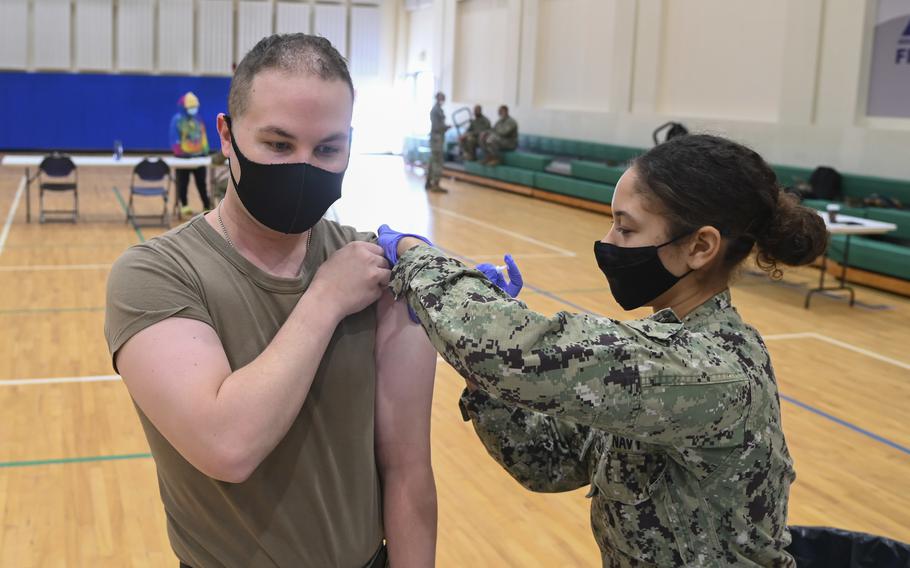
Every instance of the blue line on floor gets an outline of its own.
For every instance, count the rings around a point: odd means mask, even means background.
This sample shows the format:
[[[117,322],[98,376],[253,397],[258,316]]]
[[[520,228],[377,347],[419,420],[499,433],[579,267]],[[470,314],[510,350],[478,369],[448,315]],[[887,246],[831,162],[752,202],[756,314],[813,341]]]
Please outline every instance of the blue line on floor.
[[[784,394],[780,394],[781,399],[793,404],[856,432],[879,442],[906,454],[910,455],[910,448],[904,446],[868,430],[855,425],[847,421]]]

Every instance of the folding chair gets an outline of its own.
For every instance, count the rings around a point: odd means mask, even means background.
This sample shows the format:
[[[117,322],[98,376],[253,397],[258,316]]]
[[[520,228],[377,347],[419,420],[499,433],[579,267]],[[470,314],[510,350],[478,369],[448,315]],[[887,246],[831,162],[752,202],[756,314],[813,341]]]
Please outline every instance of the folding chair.
[[[171,170],[165,161],[159,158],[152,159],[146,158],[136,165],[132,173],[127,211],[127,223],[131,220],[135,222],[139,219],[160,219],[161,226],[170,226],[168,214],[168,197],[172,180]],[[161,215],[141,214],[136,214],[134,208],[134,196],[159,197],[163,198],[163,208]]]
[[[78,172],[76,166],[69,157],[57,153],[53,153],[43,159],[39,166],[37,176],[39,187],[39,222],[77,222],[78,216]],[[73,209],[44,209],[44,195],[46,191],[55,192],[73,191]],[[59,215],[68,215],[68,217],[56,217]],[[65,177],[65,181],[52,181],[55,180],[63,180]]]

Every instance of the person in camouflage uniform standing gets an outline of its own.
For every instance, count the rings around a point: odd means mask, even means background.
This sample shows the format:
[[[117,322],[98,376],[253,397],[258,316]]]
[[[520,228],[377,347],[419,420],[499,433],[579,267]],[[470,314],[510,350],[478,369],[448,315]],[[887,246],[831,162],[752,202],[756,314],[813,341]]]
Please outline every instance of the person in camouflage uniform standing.
[[[438,351],[468,382],[459,404],[491,456],[520,483],[533,491],[560,492],[590,485],[592,528],[606,566],[796,566],[785,549],[791,539],[786,525],[789,488],[796,476],[782,429],[777,384],[767,349],[758,332],[743,321],[732,304],[728,286],[732,271],[756,248],[758,265],[779,277],[778,264],[806,265],[826,249],[827,235],[821,218],[780,190],[774,173],[758,154],[736,143],[714,136],[692,135],[670,140],[639,157],[617,186],[613,201],[614,225],[603,241],[595,243],[595,256],[618,303],[628,310],[646,304],[656,312],[641,320],[621,321],[589,314],[559,313],[549,318],[528,309],[501,276],[493,280],[413,238],[381,227],[379,242],[393,266],[392,292],[406,298]]]
[[[502,152],[515,150],[518,145],[518,124],[509,114],[509,108],[505,105],[501,105],[498,112],[500,118],[493,127],[493,128],[480,138],[481,147],[485,152],[487,157],[484,164],[494,166],[501,164]]]
[[[481,137],[491,129],[491,122],[482,112],[482,108],[479,104],[474,106],[474,116],[466,133],[461,136],[459,143],[461,147],[463,159],[467,161],[475,161],[477,158],[477,150]]]
[[[445,134],[449,127],[446,123],[443,108],[445,101],[445,93],[439,92],[435,95],[436,103],[430,112],[431,124],[430,141],[431,155],[426,174],[425,190],[432,192],[445,193],[448,191],[439,185],[443,167],[444,155]]]

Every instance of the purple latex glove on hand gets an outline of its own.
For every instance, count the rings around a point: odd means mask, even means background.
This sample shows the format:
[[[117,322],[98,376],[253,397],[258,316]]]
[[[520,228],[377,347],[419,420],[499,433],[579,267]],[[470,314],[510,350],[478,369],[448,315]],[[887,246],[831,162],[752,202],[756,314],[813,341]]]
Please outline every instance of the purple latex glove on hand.
[[[518,296],[523,286],[523,281],[521,273],[517,265],[510,254],[504,256],[506,267],[497,267],[488,263],[483,263],[476,266],[476,269],[483,273],[491,282],[504,291],[513,298]],[[505,277],[500,269],[505,268],[509,277],[509,282],[506,282]]]
[[[414,234],[400,233],[390,228],[387,224],[382,224],[377,231],[378,237],[378,245],[383,249],[385,257],[389,262],[392,269],[398,261],[398,244],[401,239],[407,237],[412,237],[421,240],[430,246],[434,245],[425,237]]]
[[[382,248],[385,256],[389,263],[392,269],[398,261],[398,244],[401,239],[407,237],[412,237],[421,240],[432,247],[433,245],[428,239],[422,236],[414,234],[399,233],[390,228],[387,224],[382,224],[377,231],[378,237],[377,244]],[[420,323],[413,309],[406,303],[411,321],[418,324]]]

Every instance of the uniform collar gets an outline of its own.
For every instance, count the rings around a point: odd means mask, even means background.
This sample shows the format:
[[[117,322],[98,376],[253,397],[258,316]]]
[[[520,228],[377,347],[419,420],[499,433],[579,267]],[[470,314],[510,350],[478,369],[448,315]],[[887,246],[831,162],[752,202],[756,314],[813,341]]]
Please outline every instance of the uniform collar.
[[[680,319],[671,308],[666,308],[651,315],[648,319],[661,323],[685,323],[690,327],[700,327],[712,320],[723,319],[729,314],[735,314],[732,304],[730,289],[725,289],[701,305],[690,313],[685,318]]]

